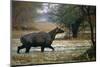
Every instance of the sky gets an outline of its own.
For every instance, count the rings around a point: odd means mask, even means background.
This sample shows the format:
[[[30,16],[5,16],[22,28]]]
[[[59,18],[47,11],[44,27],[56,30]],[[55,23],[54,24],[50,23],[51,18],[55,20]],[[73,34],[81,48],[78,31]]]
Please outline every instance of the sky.
[[[49,8],[55,7],[59,4],[53,4],[43,3],[42,5],[42,9],[37,9],[37,13],[41,14],[37,17],[38,22],[39,21],[45,21],[52,22],[52,20],[50,20],[48,12],[52,10]]]

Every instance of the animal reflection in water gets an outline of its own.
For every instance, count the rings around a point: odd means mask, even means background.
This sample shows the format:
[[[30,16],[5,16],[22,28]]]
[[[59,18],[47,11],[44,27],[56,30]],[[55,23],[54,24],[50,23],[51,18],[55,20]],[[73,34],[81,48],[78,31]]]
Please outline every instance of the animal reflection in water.
[[[54,52],[54,49],[51,45],[53,41],[55,38],[56,34],[61,33],[65,32],[64,31],[57,27],[57,28],[54,29],[49,32],[48,33],[44,32],[33,33],[27,34],[21,37],[20,40],[22,44],[22,46],[18,46],[17,53],[20,53],[20,49],[26,48],[26,49],[25,53],[29,53],[30,48],[33,47],[39,47],[40,45],[41,49],[41,52],[44,52],[44,48],[51,48]]]

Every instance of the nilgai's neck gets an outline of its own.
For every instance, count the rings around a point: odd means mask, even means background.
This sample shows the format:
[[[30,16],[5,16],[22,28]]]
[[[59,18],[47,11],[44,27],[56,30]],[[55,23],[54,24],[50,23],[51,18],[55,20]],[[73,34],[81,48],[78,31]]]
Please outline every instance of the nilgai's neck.
[[[51,36],[52,40],[54,40],[57,33],[56,34],[56,30],[53,30],[49,32],[50,36]]]

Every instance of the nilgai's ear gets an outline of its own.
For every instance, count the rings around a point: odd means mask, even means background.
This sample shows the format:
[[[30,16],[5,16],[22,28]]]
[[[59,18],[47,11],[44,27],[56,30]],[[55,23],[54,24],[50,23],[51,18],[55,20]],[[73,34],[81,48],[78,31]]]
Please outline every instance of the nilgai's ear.
[[[58,25],[56,28],[57,29],[59,29]]]

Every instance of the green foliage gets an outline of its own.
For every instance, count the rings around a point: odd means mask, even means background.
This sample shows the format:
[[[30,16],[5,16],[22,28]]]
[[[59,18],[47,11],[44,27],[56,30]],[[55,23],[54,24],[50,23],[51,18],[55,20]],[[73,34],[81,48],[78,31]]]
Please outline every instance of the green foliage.
[[[80,16],[80,9],[75,5],[70,5],[60,4],[57,6],[55,6],[59,8],[54,9],[56,8],[53,9],[53,7],[51,12],[52,20],[60,23],[61,24],[65,24],[63,25],[68,26],[68,24],[74,23],[76,19],[77,20]]]

